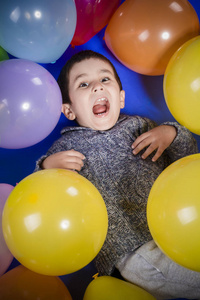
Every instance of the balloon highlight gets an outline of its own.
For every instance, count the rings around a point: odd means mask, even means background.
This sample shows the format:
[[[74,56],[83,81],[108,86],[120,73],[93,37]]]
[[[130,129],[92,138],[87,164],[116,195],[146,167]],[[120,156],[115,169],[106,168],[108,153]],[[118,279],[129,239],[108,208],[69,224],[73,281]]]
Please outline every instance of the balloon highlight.
[[[14,189],[8,199],[4,207],[2,223],[4,236],[9,249],[15,258],[24,266],[33,271],[41,274],[58,276],[68,274],[77,271],[90,263],[100,250],[106,237],[108,224],[108,219],[106,207],[100,194],[93,184],[77,173],[72,171],[61,169],[48,169],[31,174],[20,182]]]
[[[56,61],[65,51],[69,45],[74,35],[76,24],[76,8],[73,0],[59,0],[59,4],[53,0],[42,0],[44,1],[36,0],[32,1],[20,0],[21,1],[13,0],[6,1],[1,5],[0,16],[0,45],[9,53],[18,58],[26,59],[41,63],[50,63]]]
[[[200,192],[199,188],[200,176],[200,154],[195,154],[180,159],[169,166],[159,175],[152,188],[150,193],[147,205],[147,216],[149,228],[153,237],[153,238],[162,251],[175,262],[189,269],[200,272],[200,260],[199,256],[200,248],[200,242],[199,238],[200,232]]]
[[[192,132],[199,135],[200,133],[200,105],[199,101],[200,97],[200,59],[199,55],[200,51],[200,37],[198,36],[188,41],[184,44],[175,52],[170,61],[165,72],[163,85],[164,89],[164,95],[166,103],[171,113],[178,122],[182,125],[186,127]]]
[[[199,34],[199,21],[196,12],[189,2],[190,1],[180,0],[175,1],[171,0],[162,1],[158,0],[127,0],[121,4],[110,20],[105,32],[105,40],[106,44],[113,54],[127,67],[136,72],[146,75],[161,75],[163,74],[172,55],[183,43]]]
[[[61,114],[62,98],[59,86],[53,76],[43,67],[31,61],[22,59],[12,59],[0,62],[0,148],[17,149],[32,146],[47,137],[58,123]]]

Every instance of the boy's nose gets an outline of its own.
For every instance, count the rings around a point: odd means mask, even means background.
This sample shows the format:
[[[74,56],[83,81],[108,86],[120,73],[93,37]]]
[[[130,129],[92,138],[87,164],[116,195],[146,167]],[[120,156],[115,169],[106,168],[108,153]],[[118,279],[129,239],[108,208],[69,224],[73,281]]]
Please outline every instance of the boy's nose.
[[[103,88],[102,84],[98,82],[99,83],[94,84],[93,88],[93,92],[95,92],[103,90]]]

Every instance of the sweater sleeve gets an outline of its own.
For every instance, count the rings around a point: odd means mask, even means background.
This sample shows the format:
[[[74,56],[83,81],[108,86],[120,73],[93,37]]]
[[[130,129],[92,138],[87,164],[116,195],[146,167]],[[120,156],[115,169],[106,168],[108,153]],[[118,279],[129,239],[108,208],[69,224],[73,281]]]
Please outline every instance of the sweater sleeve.
[[[175,138],[171,144],[165,151],[165,152],[169,158],[171,163],[183,157],[190,155],[195,154],[199,152],[198,149],[197,142],[191,132],[185,127],[176,122],[165,122],[160,125],[166,125],[173,126],[176,128],[177,134]],[[138,124],[137,123],[138,129],[137,136],[141,135],[141,134],[150,130],[157,126],[158,126],[155,122],[147,118],[142,118],[137,116]]]
[[[41,156],[36,162],[36,166],[34,170],[34,172],[41,170],[42,170],[42,168],[41,166],[43,161],[49,156],[55,153],[63,151],[69,150],[70,144],[68,140],[66,143],[66,140],[63,136],[53,143],[53,144],[47,152],[47,153]]]
[[[168,155],[170,158],[171,162],[173,162],[183,157],[194,154],[198,153],[198,149],[197,142],[192,134],[186,127],[182,126],[176,122],[166,122],[161,125],[170,125],[175,127],[177,131],[177,134],[175,138],[171,144],[166,150]]]
[[[135,116],[127,116],[125,126],[128,130],[128,132],[132,135],[133,141],[138,137],[144,133],[158,126],[155,122],[145,117],[137,116],[137,115]]]

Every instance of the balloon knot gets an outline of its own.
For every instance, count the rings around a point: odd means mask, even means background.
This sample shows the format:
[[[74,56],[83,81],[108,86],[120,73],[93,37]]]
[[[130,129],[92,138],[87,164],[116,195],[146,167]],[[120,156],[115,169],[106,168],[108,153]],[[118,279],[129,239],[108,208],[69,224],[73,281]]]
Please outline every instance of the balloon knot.
[[[91,277],[95,279],[98,277],[99,273],[96,273],[96,274]]]

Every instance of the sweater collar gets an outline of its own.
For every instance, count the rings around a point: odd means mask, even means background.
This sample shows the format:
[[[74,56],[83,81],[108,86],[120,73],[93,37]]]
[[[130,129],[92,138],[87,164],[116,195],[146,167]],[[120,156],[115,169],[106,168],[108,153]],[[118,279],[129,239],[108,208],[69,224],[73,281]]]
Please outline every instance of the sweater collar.
[[[74,130],[72,131],[85,131],[102,132],[104,131],[96,130],[86,127],[82,127],[77,125],[78,126],[74,126],[72,127],[68,126],[64,128],[61,130],[61,134],[65,134],[64,133]],[[120,123],[126,119],[127,119],[127,116],[125,115],[120,114],[119,118],[115,125],[113,127],[108,130],[106,131],[108,131],[115,127]]]

